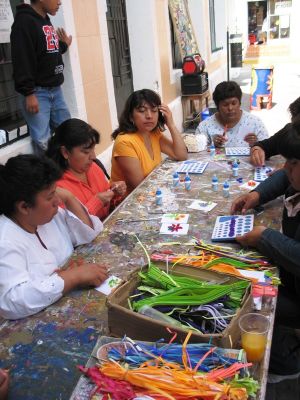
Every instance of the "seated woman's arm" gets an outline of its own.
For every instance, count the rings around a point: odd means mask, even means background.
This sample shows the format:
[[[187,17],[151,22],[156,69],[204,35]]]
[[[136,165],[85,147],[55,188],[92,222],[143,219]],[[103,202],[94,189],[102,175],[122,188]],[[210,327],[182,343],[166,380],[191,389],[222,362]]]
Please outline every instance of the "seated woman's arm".
[[[139,159],[134,157],[118,156],[117,158],[117,162],[119,165],[122,171],[127,187],[128,192],[130,192],[136,188],[144,179],[144,174]]]
[[[67,190],[61,187],[57,187],[56,192],[63,203],[64,203],[65,207],[75,215],[84,223],[93,229],[93,225],[89,215],[87,211],[73,194]]]
[[[171,134],[172,140],[168,139],[163,134],[160,139],[160,143],[161,151],[166,154],[171,158],[178,161],[182,161],[187,159],[187,149],[182,136],[175,125],[172,114],[168,106],[162,103],[159,109],[163,114],[165,118],[167,126]]]
[[[27,260],[26,249],[22,244],[15,244],[8,241],[2,241],[0,247],[1,258],[0,263],[0,315],[5,318],[12,319],[19,319],[37,313],[58,300],[67,292],[78,286],[99,286],[107,276],[105,267],[97,264],[85,264],[73,269],[58,272],[54,272],[50,275],[45,275],[39,272],[50,268],[55,271],[55,266],[44,265],[42,262],[33,266],[37,273],[35,277],[27,271],[31,260]]]
[[[256,151],[257,148],[262,149],[265,153],[265,157],[266,159],[276,155],[280,153],[279,143],[280,143],[281,136],[285,134],[287,130],[291,127],[291,124],[287,124],[283,128],[267,139],[261,140],[255,143],[251,150],[251,154]]]
[[[264,204],[275,199],[280,196],[284,194],[290,185],[288,177],[284,169],[282,169],[277,171],[273,174],[267,179],[258,185],[254,190],[254,191],[259,193],[260,197],[260,204]]]
[[[267,257],[275,264],[283,268],[295,276],[300,277],[300,268],[299,264],[300,254],[300,241],[291,238],[276,230],[262,226],[255,226],[252,231],[247,233],[242,236],[238,236],[236,239],[243,247],[253,247],[258,249],[260,253]],[[299,239],[299,232],[297,232],[297,236]]]

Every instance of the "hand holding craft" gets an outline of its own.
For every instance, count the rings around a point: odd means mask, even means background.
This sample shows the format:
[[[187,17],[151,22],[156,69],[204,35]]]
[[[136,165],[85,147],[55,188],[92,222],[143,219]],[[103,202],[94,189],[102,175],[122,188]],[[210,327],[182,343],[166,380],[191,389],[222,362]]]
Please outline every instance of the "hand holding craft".
[[[127,188],[127,186],[125,182],[123,181],[119,181],[115,182],[111,182],[111,190],[116,194],[119,196],[125,196]]]
[[[97,287],[108,277],[107,272],[107,267],[103,265],[99,264],[92,264],[86,263],[74,268],[61,271],[56,273],[64,280],[64,289],[63,293],[69,292],[70,288],[79,286],[84,287],[93,286]]]
[[[114,192],[111,190],[109,190],[105,192],[101,192],[97,194],[97,197],[100,199],[104,206],[109,204],[111,200],[114,196]]]
[[[265,153],[263,149],[261,147],[257,146],[253,146],[251,149],[250,161],[253,166],[259,167],[263,166],[265,163]]]
[[[234,213],[240,212],[243,214],[245,214],[247,210],[251,209],[255,207],[259,204],[259,198],[260,196],[258,192],[254,191],[240,196],[232,202],[231,209],[231,214],[236,214]]]
[[[251,147],[252,146],[256,143],[258,139],[256,134],[254,133],[249,133],[244,137],[244,141],[248,143]]]
[[[262,226],[257,226],[253,228],[253,230],[241,236],[236,236],[236,241],[240,243],[242,246],[247,247],[256,247],[261,238],[261,236],[264,230],[267,229],[266,227]]]
[[[215,135],[213,139],[214,141],[215,146],[218,147],[223,147],[226,141],[227,140],[225,136],[221,135]]]

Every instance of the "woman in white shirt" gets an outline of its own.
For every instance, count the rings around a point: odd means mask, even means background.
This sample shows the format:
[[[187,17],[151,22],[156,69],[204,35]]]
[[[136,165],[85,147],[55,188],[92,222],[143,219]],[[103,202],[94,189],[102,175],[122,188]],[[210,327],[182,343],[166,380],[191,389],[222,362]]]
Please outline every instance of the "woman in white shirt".
[[[85,264],[73,269],[60,270],[72,253],[75,246],[91,242],[104,227],[98,217],[90,216],[86,210],[70,192],[56,187],[56,182],[61,176],[61,172],[52,160],[42,159],[32,155],[19,155],[8,160],[5,166],[0,165],[0,185],[1,189],[0,204],[0,315],[5,318],[14,319],[25,317],[34,314],[55,302],[67,292],[79,286],[99,286],[106,278],[106,268],[98,264]],[[62,201],[65,205],[65,209],[57,207]]]
[[[213,99],[218,110],[215,114],[201,122],[197,128],[196,134],[202,135],[206,138],[209,145],[213,142],[216,147],[242,147],[253,146],[256,141],[267,139],[269,136],[266,128],[260,118],[252,114],[241,109],[241,104],[242,92],[238,84],[233,81],[224,81],[217,85],[213,93]]]

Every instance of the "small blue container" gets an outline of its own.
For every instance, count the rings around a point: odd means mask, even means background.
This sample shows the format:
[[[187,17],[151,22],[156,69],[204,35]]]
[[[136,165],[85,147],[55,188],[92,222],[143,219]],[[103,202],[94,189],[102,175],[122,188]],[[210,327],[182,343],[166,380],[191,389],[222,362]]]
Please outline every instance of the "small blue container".
[[[156,194],[156,204],[157,206],[161,206],[163,202],[163,198],[161,189],[157,189]]]
[[[239,167],[237,163],[238,162],[234,162],[232,165],[232,168],[233,176],[236,177],[238,176],[238,171]]]
[[[226,180],[223,185],[223,197],[228,198],[229,196],[229,184]]]
[[[191,190],[191,179],[189,175],[187,174],[189,173],[187,173],[184,180],[185,188],[187,191]]]
[[[212,190],[214,191],[218,191],[218,179],[216,175],[213,175],[212,180]]]
[[[201,113],[201,121],[202,121],[210,117],[210,113],[208,108],[204,109]]]
[[[173,187],[178,187],[179,185],[180,180],[179,175],[176,171],[173,175]]]

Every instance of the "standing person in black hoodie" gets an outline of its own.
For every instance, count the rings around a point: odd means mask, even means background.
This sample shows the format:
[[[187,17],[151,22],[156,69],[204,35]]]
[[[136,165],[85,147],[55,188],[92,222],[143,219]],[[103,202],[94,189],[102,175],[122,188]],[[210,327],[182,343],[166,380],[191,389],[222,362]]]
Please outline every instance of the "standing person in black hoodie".
[[[52,130],[63,122],[71,117],[61,90],[61,86],[64,80],[63,72],[64,66],[62,58],[62,54],[66,52],[72,41],[72,37],[67,35],[65,31],[60,28],[56,31],[51,23],[48,14],[55,16],[61,4],[61,0],[31,0],[31,5],[25,4],[18,6],[11,33],[11,40],[13,71],[16,91],[21,94],[21,106],[24,117],[28,125],[35,153],[39,154],[45,150]]]

